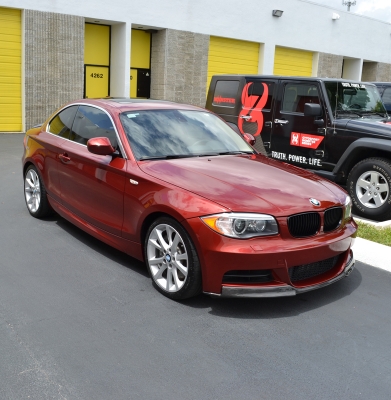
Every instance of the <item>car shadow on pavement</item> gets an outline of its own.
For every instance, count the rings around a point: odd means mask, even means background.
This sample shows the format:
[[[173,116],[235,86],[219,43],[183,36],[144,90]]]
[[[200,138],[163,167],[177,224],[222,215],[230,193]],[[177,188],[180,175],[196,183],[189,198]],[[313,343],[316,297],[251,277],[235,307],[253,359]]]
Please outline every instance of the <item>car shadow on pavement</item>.
[[[342,299],[353,293],[360,285],[362,281],[362,275],[358,269],[354,269],[350,276],[326,287],[305,293],[290,297],[270,298],[214,298],[206,295],[202,295],[188,300],[181,303],[189,307],[210,309],[210,314],[226,318],[251,319],[269,319],[284,318],[294,316],[329,305]]]
[[[147,269],[144,263],[134,258],[95,238],[66,220],[60,216],[55,214],[45,220],[55,222],[58,226],[76,239],[96,252],[118,264],[142,275],[146,277],[149,277]]]

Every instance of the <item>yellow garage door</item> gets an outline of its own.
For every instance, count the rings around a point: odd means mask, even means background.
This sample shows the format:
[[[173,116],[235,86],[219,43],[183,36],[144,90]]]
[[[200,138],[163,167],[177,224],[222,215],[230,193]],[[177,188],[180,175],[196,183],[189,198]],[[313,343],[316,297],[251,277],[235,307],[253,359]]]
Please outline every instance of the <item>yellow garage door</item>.
[[[21,10],[8,9],[0,7],[0,132],[18,132],[22,131],[22,95],[21,72]]]
[[[210,40],[208,60],[208,69],[207,86],[208,88],[212,76],[218,74],[258,74],[259,52],[259,43],[224,38],[211,36]]]
[[[97,98],[109,96],[110,68],[110,26],[85,23],[85,46],[84,53],[85,75],[85,81],[84,96],[87,98]]]
[[[274,75],[304,76],[312,76],[313,53],[308,51],[294,49],[281,47],[276,47],[274,65]]]

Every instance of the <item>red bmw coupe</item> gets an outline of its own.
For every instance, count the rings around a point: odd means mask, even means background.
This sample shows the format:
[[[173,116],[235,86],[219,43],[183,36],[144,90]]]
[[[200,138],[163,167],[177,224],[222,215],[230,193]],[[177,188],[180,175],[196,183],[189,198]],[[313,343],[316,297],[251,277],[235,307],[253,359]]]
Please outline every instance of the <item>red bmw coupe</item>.
[[[28,131],[24,139],[23,169],[25,198],[28,211],[33,217],[43,218],[53,211],[102,241],[146,263],[154,286],[164,295],[173,299],[185,299],[203,292],[211,295],[231,297],[266,297],[289,296],[328,285],[348,275],[355,265],[351,247],[358,228],[351,216],[351,201],[346,192],[336,185],[309,172],[260,155],[251,146],[249,137],[243,138],[217,116],[201,108],[161,101],[120,99],[91,100],[85,99],[69,103],[57,111],[41,126]]]

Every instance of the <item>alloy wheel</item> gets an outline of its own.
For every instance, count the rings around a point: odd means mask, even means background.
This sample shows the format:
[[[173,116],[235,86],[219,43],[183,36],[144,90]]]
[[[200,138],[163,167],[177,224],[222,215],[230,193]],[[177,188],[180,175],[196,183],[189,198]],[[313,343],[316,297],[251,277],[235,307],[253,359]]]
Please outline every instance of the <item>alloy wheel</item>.
[[[370,208],[379,208],[385,203],[388,198],[389,194],[389,186],[385,177],[380,172],[374,171],[367,171],[360,176],[356,183],[356,194],[359,200],[365,207]]]
[[[39,208],[41,200],[41,193],[40,182],[39,177],[37,173],[34,169],[29,169],[26,174],[25,179],[25,186],[24,186],[26,202],[28,208],[31,213],[36,213]]]
[[[151,273],[153,279],[158,286],[165,291],[171,293],[178,292],[184,285],[188,276],[189,260],[189,256],[184,242],[178,231],[168,224],[158,224],[150,233],[147,244],[147,260]]]

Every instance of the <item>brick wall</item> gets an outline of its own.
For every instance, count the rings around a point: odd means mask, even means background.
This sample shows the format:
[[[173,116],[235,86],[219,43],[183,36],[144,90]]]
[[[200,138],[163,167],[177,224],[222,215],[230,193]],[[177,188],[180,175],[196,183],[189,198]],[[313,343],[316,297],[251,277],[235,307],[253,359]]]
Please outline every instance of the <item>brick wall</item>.
[[[25,10],[25,119],[26,129],[43,122],[50,114],[63,104],[71,100],[82,98],[84,85],[84,18],[62,14]]]
[[[318,70],[317,76],[324,78],[326,77],[331,78],[341,78],[342,73],[343,57],[337,55],[326,53],[319,53]]]
[[[390,82],[391,80],[391,64],[372,62],[364,62],[363,64],[362,81],[369,81]]]
[[[190,32],[166,29],[157,32],[152,35],[151,70],[151,98],[167,100],[201,106],[205,106],[207,87],[206,89],[208,60],[209,39],[209,35],[198,34]]]

